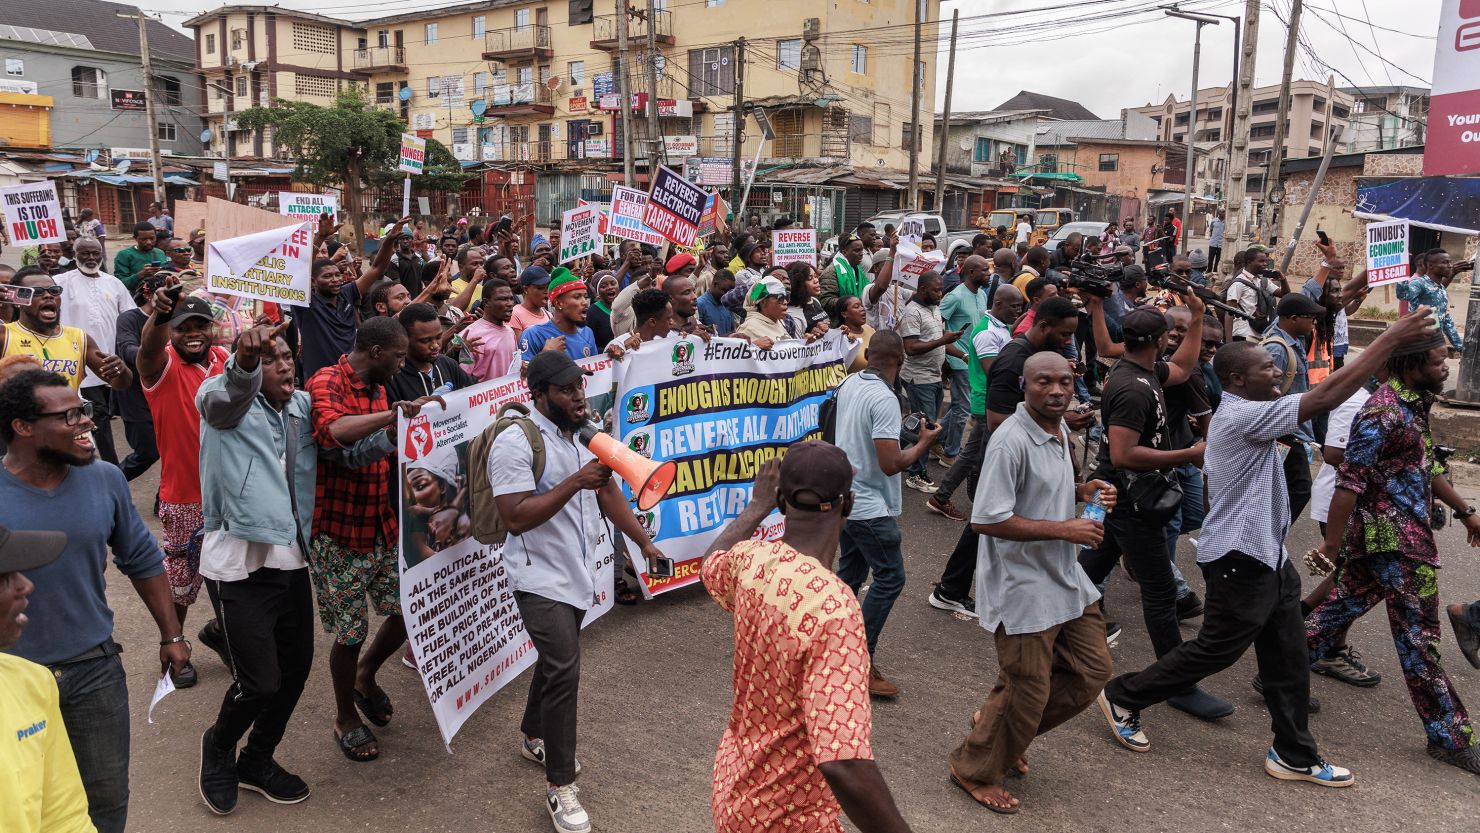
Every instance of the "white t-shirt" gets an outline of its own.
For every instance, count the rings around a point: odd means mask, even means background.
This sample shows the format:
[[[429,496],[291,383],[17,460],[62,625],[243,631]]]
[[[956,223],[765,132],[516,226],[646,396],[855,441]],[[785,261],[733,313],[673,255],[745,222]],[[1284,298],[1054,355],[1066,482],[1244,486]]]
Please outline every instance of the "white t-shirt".
[[[296,542],[287,546],[247,541],[220,529],[206,532],[203,539],[199,572],[202,576],[218,581],[243,581],[252,573],[264,567],[281,570],[306,569],[307,563]]]
[[[1345,449],[1354,419],[1371,394],[1364,387],[1332,411],[1328,420],[1325,447]],[[1311,519],[1324,524],[1327,520],[1330,504],[1334,496],[1337,468],[1324,461],[1313,482],[1309,506]]]
[[[866,313],[866,323],[877,331],[896,329],[898,322],[897,310],[903,309],[913,297],[913,291],[905,287],[895,284],[885,289],[880,295],[877,301],[870,302],[871,288],[865,287],[862,298]]]
[[[1015,243],[1021,243],[1028,242],[1031,232],[1031,226],[1025,221],[1020,221],[1015,228],[1016,236]]]

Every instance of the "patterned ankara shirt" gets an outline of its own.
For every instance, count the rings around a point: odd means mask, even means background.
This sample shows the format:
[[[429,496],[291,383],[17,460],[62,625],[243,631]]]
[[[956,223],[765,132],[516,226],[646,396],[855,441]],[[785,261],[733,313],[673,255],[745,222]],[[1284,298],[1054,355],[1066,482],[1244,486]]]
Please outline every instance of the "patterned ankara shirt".
[[[841,832],[840,807],[818,766],[831,761],[873,758],[870,742],[871,709],[868,691],[869,661],[861,611],[853,593],[831,570],[782,542],[747,541],[705,560],[702,577],[707,590],[735,618],[734,705],[716,757],[712,798],[715,827],[719,833],[758,833],[765,831]]]
[[[357,553],[373,552],[377,535],[382,536],[386,546],[395,548],[397,521],[389,500],[389,458],[382,458],[362,468],[350,469],[335,461],[321,458],[318,464],[312,535],[327,537]],[[327,449],[340,447],[329,427],[341,417],[383,412],[391,408],[383,385],[368,386],[359,379],[345,356],[341,355],[336,363],[320,369],[304,385],[312,400],[311,418],[314,436],[320,446]]]
[[[1439,556],[1430,525],[1431,479],[1444,473],[1434,454],[1434,445],[1429,426],[1429,412],[1434,396],[1407,388],[1394,378],[1376,390],[1354,419],[1345,451],[1344,461],[1338,470],[1336,487],[1358,494],[1352,522],[1348,524],[1343,550],[1351,558],[1371,553],[1397,553],[1426,564],[1439,567]]]
[[[1414,308],[1421,305],[1428,306],[1432,309],[1434,317],[1450,346],[1459,351],[1463,351],[1463,343],[1457,331],[1456,325],[1448,307],[1447,289],[1427,276],[1418,276],[1398,284],[1396,288],[1397,296]]]

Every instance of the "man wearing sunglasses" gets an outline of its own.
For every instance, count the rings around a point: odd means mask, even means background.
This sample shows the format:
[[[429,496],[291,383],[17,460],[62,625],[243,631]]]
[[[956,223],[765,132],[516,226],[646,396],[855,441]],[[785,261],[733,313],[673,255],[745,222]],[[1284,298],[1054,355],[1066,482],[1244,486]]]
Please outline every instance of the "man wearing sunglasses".
[[[60,306],[61,322],[66,326],[80,328],[91,340],[96,348],[106,354],[117,353],[117,322],[120,315],[136,307],[130,291],[122,281],[103,270],[104,260],[101,244],[94,240],[80,238],[74,247],[77,259],[76,268],[57,276],[55,283],[64,290]],[[87,373],[81,382],[82,395],[93,403],[99,430],[94,438],[102,460],[117,464],[118,458],[112,438],[111,419],[116,413],[115,405],[104,385],[111,383],[95,373]]]
[[[9,444],[0,473],[0,525],[11,530],[46,530],[66,534],[66,545],[59,560],[27,572],[38,588],[32,594],[28,628],[9,652],[48,668],[59,689],[61,713],[82,778],[92,822],[103,833],[123,833],[128,810],[129,704],[125,670],[113,638],[114,620],[103,586],[108,557],[130,581],[158,627],[160,645],[157,665],[144,652],[141,670],[152,676],[169,667],[179,672],[191,655],[177,620],[159,546],[136,512],[125,478],[116,467],[95,465],[92,408],[62,376],[38,369],[20,372],[0,386],[0,438]]]
[[[84,370],[90,371],[116,390],[127,388],[133,375],[119,357],[103,353],[91,337],[77,327],[62,325],[60,310],[64,289],[38,267],[25,267],[12,278],[11,285],[31,289],[29,304],[16,304],[19,314],[18,320],[4,325],[0,349],[0,356],[19,354],[31,355],[48,371],[59,375],[76,391],[82,386]],[[89,404],[96,406],[89,396]]]

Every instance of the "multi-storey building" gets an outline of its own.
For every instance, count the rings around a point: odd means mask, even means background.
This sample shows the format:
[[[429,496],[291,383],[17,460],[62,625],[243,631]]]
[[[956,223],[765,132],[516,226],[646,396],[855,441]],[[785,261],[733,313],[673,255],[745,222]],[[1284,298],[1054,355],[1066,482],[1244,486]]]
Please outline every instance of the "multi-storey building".
[[[1429,88],[1404,86],[1379,86],[1375,87],[1344,87],[1341,91],[1354,97],[1350,122],[1352,130],[1351,141],[1342,146],[1345,153],[1361,153],[1405,147],[1421,147],[1425,141],[1430,92]]]
[[[1320,156],[1327,138],[1339,136],[1351,118],[1354,99],[1350,93],[1339,89],[1328,99],[1328,87],[1312,81],[1298,80],[1290,84],[1291,96],[1285,141],[1279,159]],[[1197,143],[1231,141],[1234,114],[1228,104],[1230,87],[1198,90],[1196,118],[1191,117],[1189,101],[1170,96],[1161,104],[1135,108],[1138,112],[1157,120],[1160,139],[1185,144],[1190,123],[1195,125]],[[1262,188],[1275,153],[1274,140],[1281,87],[1277,85],[1254,88],[1252,93],[1246,186],[1251,194],[1257,194]]]

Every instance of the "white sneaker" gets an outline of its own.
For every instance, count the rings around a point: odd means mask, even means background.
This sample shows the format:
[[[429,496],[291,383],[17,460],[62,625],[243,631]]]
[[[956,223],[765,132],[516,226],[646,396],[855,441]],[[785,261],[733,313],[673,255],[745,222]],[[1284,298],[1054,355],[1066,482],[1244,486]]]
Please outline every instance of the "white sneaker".
[[[545,742],[541,739],[532,739],[525,737],[521,747],[521,756],[544,767],[546,761]],[[579,775],[582,769],[579,759],[575,760],[575,773]]]
[[[905,485],[914,490],[927,494],[935,494],[938,490],[938,486],[926,476],[918,475],[911,475],[905,481]]]
[[[1264,765],[1265,771],[1271,776],[1281,780],[1293,780],[1306,781],[1325,787],[1342,788],[1351,786],[1354,782],[1354,775],[1347,769],[1331,765],[1319,758],[1314,765],[1307,767],[1295,767],[1283,761],[1272,747],[1268,752]]]
[[[546,805],[555,829],[558,833],[589,833],[591,827],[588,815],[578,799],[578,788],[574,784],[555,787],[547,787]]]

